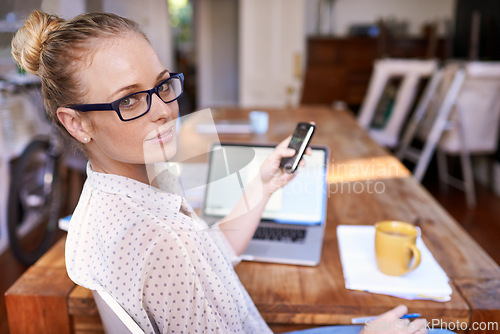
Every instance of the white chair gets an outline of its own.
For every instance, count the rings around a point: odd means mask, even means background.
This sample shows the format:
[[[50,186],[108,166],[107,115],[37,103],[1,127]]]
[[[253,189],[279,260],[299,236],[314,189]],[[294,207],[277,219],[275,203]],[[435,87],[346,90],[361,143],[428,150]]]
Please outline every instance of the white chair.
[[[436,150],[440,181],[449,184],[465,191],[468,205],[472,207],[475,205],[475,189],[470,154],[491,154],[496,151],[498,142],[500,115],[500,62],[471,62],[463,63],[455,62],[449,64],[432,79],[431,84],[435,80],[440,81],[433,97],[426,100],[420,105],[410,121],[400,147],[395,155],[401,160],[407,159],[416,163],[413,175],[418,181],[422,180],[433,155]],[[463,180],[458,179],[449,175],[446,160],[446,154],[460,154]],[[422,150],[417,150],[411,146],[415,137],[423,140],[424,146]]]
[[[106,334],[144,334],[144,332],[133,319],[111,295],[102,289],[100,290],[92,290],[92,291]]]
[[[398,147],[401,130],[408,117],[408,116],[416,97],[419,84],[423,78],[430,77],[437,68],[438,65],[436,60],[394,59],[378,59],[374,65],[374,70],[370,80],[367,94],[365,96],[358,119],[358,124],[369,131],[371,137],[380,144],[392,148]],[[401,82],[395,94],[394,103],[388,119],[381,129],[372,127],[373,120],[377,113],[389,83],[392,78],[401,78]],[[382,110],[383,113],[387,111]]]

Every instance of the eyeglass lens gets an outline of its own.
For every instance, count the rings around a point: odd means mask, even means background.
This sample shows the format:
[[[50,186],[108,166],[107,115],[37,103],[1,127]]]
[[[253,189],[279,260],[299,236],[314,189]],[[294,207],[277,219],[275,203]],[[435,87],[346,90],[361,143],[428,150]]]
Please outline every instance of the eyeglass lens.
[[[151,103],[151,95],[147,93],[143,92],[128,96],[119,101],[119,108],[122,118],[126,120],[135,118],[147,112]],[[161,100],[165,103],[171,102],[180,96],[182,89],[181,78],[175,77],[162,83],[156,90]]]

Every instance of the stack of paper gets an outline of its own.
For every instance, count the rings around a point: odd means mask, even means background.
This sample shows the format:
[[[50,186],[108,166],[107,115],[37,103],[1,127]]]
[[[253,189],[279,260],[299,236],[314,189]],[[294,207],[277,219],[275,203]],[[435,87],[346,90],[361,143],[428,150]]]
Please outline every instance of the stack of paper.
[[[419,236],[417,240],[417,246],[421,252],[421,263],[414,271],[402,276],[388,276],[379,271],[376,264],[374,243],[375,235],[375,230],[373,226],[362,226],[340,225],[337,229],[339,248],[346,288],[354,290],[359,290],[394,296],[406,299],[427,299],[445,302],[451,299],[452,290],[448,282],[449,280],[446,274],[435,260]]]

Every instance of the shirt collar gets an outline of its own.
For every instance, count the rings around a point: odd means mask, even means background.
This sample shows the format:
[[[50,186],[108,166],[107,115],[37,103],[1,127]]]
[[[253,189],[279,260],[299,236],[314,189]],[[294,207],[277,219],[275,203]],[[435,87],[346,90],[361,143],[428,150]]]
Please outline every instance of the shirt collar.
[[[181,210],[182,198],[180,195],[170,192],[157,188],[130,178],[114,174],[109,174],[93,171],[89,161],[87,167],[87,182],[89,182],[91,186],[101,191],[112,194],[118,194],[142,201],[146,200],[163,204],[170,203],[170,209],[177,211]],[[164,176],[169,182],[177,182],[176,178],[172,178],[172,175]],[[171,189],[176,187],[170,187]]]

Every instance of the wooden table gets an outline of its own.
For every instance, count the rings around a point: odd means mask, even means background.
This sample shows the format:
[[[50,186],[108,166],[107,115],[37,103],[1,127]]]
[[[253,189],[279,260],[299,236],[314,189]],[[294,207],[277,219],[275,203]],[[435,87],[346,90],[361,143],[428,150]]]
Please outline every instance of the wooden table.
[[[407,169],[387,151],[376,144],[358,127],[350,112],[316,107],[304,107],[284,110],[270,110],[270,131],[263,135],[223,135],[220,140],[238,142],[275,143],[289,135],[298,121],[315,120],[318,126],[312,144],[328,145],[331,150],[327,223],[321,262],[317,267],[307,267],[249,262],[241,262],[235,269],[261,313],[275,332],[331,324],[349,324],[352,317],[378,314],[401,303],[407,304],[411,312],[418,312],[429,320],[438,319],[448,323],[496,322],[500,322],[500,268],[464,230],[432,197],[421,185],[411,178]],[[337,242],[336,226],[340,224],[371,225],[376,221],[390,219],[414,222],[419,217],[424,242],[451,280],[453,291],[451,300],[444,303],[432,301],[408,301],[392,297],[345,289]],[[20,278],[6,293],[6,299],[11,333],[95,333],[103,330],[90,291],[74,285],[66,275],[64,264],[64,245],[62,240]],[[213,111],[216,119],[245,118],[247,111],[228,109]]]

